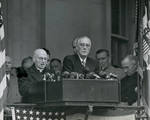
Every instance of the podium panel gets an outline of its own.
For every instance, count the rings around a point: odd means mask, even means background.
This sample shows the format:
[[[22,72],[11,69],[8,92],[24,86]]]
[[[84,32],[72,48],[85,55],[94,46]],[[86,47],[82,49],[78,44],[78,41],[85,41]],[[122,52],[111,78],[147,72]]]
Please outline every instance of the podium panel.
[[[89,79],[83,80],[65,79],[59,82],[55,82],[45,81],[39,82],[38,92],[40,90],[42,95],[41,96],[45,95],[41,99],[41,101],[48,103],[49,102],[81,102],[106,103],[116,103],[120,102],[120,86],[118,80],[97,80]]]

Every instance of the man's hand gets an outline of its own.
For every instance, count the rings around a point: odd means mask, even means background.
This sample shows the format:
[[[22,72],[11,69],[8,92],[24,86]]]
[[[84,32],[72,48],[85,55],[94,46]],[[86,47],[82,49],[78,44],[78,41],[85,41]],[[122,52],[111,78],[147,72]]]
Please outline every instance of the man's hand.
[[[73,79],[78,79],[79,77],[77,72],[71,72],[70,74],[70,78]]]
[[[107,75],[105,71],[100,71],[99,74],[100,77],[105,78],[106,78]]]
[[[69,78],[70,77],[70,73],[68,71],[64,71],[62,74],[62,77],[65,78]]]
[[[86,79],[99,79],[100,77],[100,76],[93,72],[88,73],[90,74],[86,74]]]

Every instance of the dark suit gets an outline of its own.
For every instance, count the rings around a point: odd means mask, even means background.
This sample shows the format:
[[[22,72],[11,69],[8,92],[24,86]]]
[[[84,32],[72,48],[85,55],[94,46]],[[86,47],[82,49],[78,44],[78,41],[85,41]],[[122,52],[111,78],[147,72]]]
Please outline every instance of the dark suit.
[[[121,81],[121,100],[122,102],[126,102],[130,105],[131,105],[135,102],[137,101],[137,92],[136,94],[135,89],[137,86],[138,73],[137,72],[135,73],[131,76],[127,76],[123,79]]]
[[[84,69],[85,69],[81,63],[81,62],[78,55],[76,54],[72,55],[70,55],[65,57],[63,61],[63,71],[74,72],[80,73],[84,73]],[[99,69],[98,65],[98,62],[95,60],[89,57],[87,57],[86,63],[85,67],[87,68],[89,72],[98,72],[98,67]]]
[[[41,97],[39,93],[40,91],[40,90],[37,85],[37,83],[40,83],[38,82],[43,81],[43,77],[44,73],[48,73],[47,72],[49,73],[49,70],[45,69],[41,72],[38,70],[37,69],[34,64],[32,67],[31,67],[26,70],[27,76],[24,76],[19,79],[19,88],[20,94],[21,94],[23,98],[23,102],[31,102],[31,103],[39,100],[40,98],[41,100],[42,95]]]
[[[19,92],[18,85],[18,79],[16,75],[10,74],[10,80],[8,80],[8,89],[7,100],[7,104],[11,104],[19,102],[21,102],[21,96]]]

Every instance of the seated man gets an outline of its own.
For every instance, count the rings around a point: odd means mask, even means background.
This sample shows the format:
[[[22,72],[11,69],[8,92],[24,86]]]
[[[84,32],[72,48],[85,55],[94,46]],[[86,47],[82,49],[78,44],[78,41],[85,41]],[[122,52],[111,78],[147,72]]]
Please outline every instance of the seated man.
[[[53,58],[52,60],[51,58],[50,65],[51,72],[52,72],[56,74],[61,74],[62,69],[61,60],[57,58]]]
[[[12,65],[12,59],[8,56],[6,56],[6,71],[7,85],[8,90],[7,99],[7,104],[13,104],[19,102],[21,102],[21,96],[18,89],[18,80],[16,74],[16,68],[13,68]]]
[[[29,68],[33,65],[33,61],[31,56],[27,56],[29,57],[26,57],[22,60],[21,65],[21,67],[18,67],[17,70],[17,77],[20,78],[24,76],[24,77],[28,75],[27,74],[25,70]]]
[[[36,100],[40,99],[41,96],[38,96],[38,94],[36,90],[37,90],[36,88],[36,84],[40,81],[41,81],[45,80],[44,75],[45,74],[49,73],[49,70],[46,69],[47,61],[47,53],[42,49],[37,49],[34,51],[33,58],[33,63],[34,63],[31,67],[26,70],[27,76],[25,77],[21,77],[19,81],[19,88],[20,94],[21,94],[23,98],[23,102],[34,102],[35,98]]]
[[[73,72],[84,74],[87,74],[91,72],[95,72],[98,71],[98,62],[95,60],[89,57],[88,57],[91,47],[91,42],[90,38],[86,37],[88,36],[84,36],[79,38],[78,39],[76,42],[76,53],[72,55],[67,56],[64,58],[63,65],[63,72],[67,71],[68,72],[70,73]]]
[[[113,67],[111,64],[109,52],[107,49],[100,49],[96,51],[96,59],[98,60],[99,64],[99,75],[102,77],[106,78],[110,76],[110,75],[114,75],[114,77],[117,77],[120,81],[124,76],[125,78],[125,74],[123,70],[119,68]]]
[[[121,81],[121,101],[124,102],[128,103],[128,105],[131,105],[137,101],[137,94],[136,90],[137,84],[138,75],[137,70],[137,64],[136,60],[137,61],[135,57],[131,55],[128,55],[122,60],[121,65],[122,63],[122,67],[127,76],[123,79]]]
[[[136,103],[137,97],[137,92],[136,94],[135,89],[137,86],[137,74],[136,69],[137,71],[137,65],[135,57],[131,56],[133,55],[128,55],[123,59],[121,63],[122,63],[122,67],[124,71],[126,76],[122,79],[120,80],[121,82],[121,103],[117,105],[119,106],[123,106],[132,105],[135,101]],[[104,119],[113,120],[135,120],[135,114],[136,110],[132,109],[116,108],[110,109],[112,108],[107,108],[101,109],[97,108],[94,112],[96,112],[92,114],[94,115],[89,116],[89,119],[92,120],[106,120]],[[106,72],[114,72],[111,70],[115,69],[114,70],[117,68],[109,67],[111,68],[110,71],[106,69]],[[118,74],[118,72],[114,73],[117,74]],[[103,69],[102,67],[101,69]]]
[[[21,66],[25,69],[29,68],[33,65],[33,61],[31,56],[27,56],[29,57],[24,58],[21,63]]]

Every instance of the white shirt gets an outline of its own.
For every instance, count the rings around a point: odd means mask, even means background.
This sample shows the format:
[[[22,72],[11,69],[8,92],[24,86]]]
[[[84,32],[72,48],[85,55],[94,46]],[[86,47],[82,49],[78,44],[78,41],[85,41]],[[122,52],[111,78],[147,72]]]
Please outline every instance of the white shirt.
[[[8,80],[10,80],[10,74],[6,74],[7,81]]]
[[[82,65],[85,67],[86,63],[87,57],[84,59],[81,58],[80,55],[78,55]]]
[[[36,67],[36,69],[40,72],[41,72],[45,69],[40,69]]]

